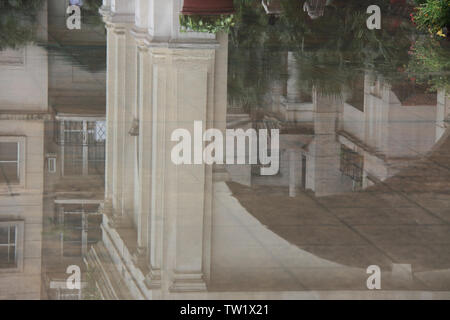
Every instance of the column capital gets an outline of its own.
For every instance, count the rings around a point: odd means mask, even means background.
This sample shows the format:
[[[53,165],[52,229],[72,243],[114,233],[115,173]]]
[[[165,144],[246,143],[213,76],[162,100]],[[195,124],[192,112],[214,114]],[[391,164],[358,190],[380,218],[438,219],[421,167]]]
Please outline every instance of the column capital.
[[[139,51],[142,52],[147,52],[148,50],[148,46],[146,45],[148,36],[148,32],[147,29],[141,28],[140,28],[135,25],[132,29],[131,27],[130,33],[134,38],[136,42]]]

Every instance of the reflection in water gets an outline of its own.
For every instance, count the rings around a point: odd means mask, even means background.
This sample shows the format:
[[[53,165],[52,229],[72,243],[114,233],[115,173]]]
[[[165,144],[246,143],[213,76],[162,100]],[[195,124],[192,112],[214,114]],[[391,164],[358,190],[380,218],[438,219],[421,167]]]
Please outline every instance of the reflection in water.
[[[236,25],[228,37],[178,32],[178,19],[170,15],[181,10],[181,1],[166,2],[167,16],[145,10],[145,2],[125,1],[121,7],[84,0],[86,14],[100,8],[104,21],[92,14],[79,31],[66,33],[64,3],[46,0],[19,21],[38,23],[20,38],[0,38],[0,142],[0,299],[103,299],[226,298],[283,298],[288,291],[291,297],[343,297],[343,291],[358,298],[366,294],[367,266],[378,265],[383,270],[382,293],[389,299],[391,290],[400,297],[420,297],[423,292],[443,291],[433,297],[448,297],[449,287],[449,143],[447,126],[450,113],[448,43],[418,33],[408,19],[409,7],[375,0],[385,13],[382,30],[367,31],[365,10],[373,1],[262,1],[237,3]],[[192,129],[193,120],[201,120],[209,129],[280,129],[280,172],[274,176],[260,176],[260,165],[175,166],[170,159],[170,133],[177,128]],[[68,290],[66,268],[72,264],[82,267],[82,290]],[[174,22],[169,28],[158,19]],[[12,34],[2,28],[1,35]]]

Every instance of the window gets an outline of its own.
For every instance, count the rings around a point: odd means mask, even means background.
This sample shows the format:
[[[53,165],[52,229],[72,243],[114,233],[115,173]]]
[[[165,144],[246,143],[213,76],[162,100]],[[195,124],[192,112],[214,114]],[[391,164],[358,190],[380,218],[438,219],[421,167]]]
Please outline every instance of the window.
[[[340,169],[342,175],[349,177],[353,182],[353,191],[362,189],[363,179],[364,161],[364,157],[351,149],[342,144],[341,146]]]
[[[79,257],[88,251],[88,247],[96,243],[102,239],[101,222],[102,224],[102,215],[98,214],[99,208],[99,203],[95,201],[87,201],[84,203],[66,202],[63,200],[55,202],[59,205],[59,222],[63,228],[61,240],[62,242],[62,255],[66,257]]]
[[[105,157],[106,127],[106,120],[72,120],[62,118],[59,123],[58,130],[55,136],[59,145],[61,145],[61,171],[63,176],[94,175],[104,175]]]
[[[24,182],[25,168],[24,163],[25,141],[25,137],[0,137],[0,185],[19,185],[24,186]]]
[[[22,267],[22,248],[23,226],[23,221],[18,221],[14,222],[0,222],[0,271],[19,271]]]
[[[52,156],[53,157],[48,157],[48,172],[51,173],[56,173],[57,170],[56,165],[56,159],[57,161],[56,157]]]
[[[0,183],[15,184],[19,183],[20,179],[19,162],[19,156],[20,158],[19,149],[19,142],[0,142]]]
[[[8,226],[1,226],[0,229],[0,268],[17,268],[17,253],[16,249],[17,239],[17,226],[13,225]]]

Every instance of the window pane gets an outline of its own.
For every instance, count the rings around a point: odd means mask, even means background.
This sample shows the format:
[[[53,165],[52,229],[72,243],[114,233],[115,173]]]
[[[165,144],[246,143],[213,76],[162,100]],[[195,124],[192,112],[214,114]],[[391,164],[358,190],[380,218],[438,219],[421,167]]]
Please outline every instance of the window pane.
[[[3,244],[8,244],[8,231],[9,227],[0,227],[0,245]]]
[[[0,246],[0,268],[13,268],[17,267],[15,252],[15,247],[13,246],[10,247],[6,246]]]
[[[18,164],[16,163],[0,163],[0,183],[19,183],[18,168]]]
[[[17,161],[18,159],[18,143],[16,142],[0,142],[0,161]]]
[[[0,246],[0,267],[7,264],[9,259],[8,250],[8,246]]]
[[[105,146],[103,145],[94,145],[89,147],[88,156],[89,163],[88,172],[91,175],[100,175],[104,174],[105,158]]]
[[[16,226],[11,226],[10,229],[10,244],[15,244],[16,242]]]
[[[65,121],[64,124],[65,131],[64,132],[64,140],[66,145],[82,145],[83,141],[83,122],[77,121]]]
[[[64,220],[64,227],[70,229],[81,229],[82,225],[82,218],[81,214],[66,214]]]
[[[83,171],[83,147],[81,146],[66,146],[65,148],[64,159],[64,167],[65,175],[81,175]]]
[[[9,251],[9,263],[14,264],[15,266],[16,254],[15,246],[10,246]]]

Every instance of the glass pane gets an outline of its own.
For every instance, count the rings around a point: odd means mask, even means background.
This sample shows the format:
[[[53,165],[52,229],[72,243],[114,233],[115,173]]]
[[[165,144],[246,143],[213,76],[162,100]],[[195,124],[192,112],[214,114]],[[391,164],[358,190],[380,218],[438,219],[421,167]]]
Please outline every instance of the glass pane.
[[[89,165],[89,174],[92,175],[100,175],[104,174],[105,158],[105,146],[103,145],[95,145],[89,147],[88,155]]]
[[[9,263],[15,264],[16,256],[16,250],[15,246],[10,246],[9,251]]]
[[[3,244],[8,244],[8,231],[9,227],[0,227],[0,245]]]
[[[11,226],[10,229],[10,244],[15,244],[16,242],[16,226]]]
[[[96,122],[96,141],[100,141],[104,142],[106,139],[106,122],[104,121],[100,121]]]
[[[18,143],[16,142],[0,142],[0,161],[17,161],[18,159]]]
[[[64,159],[64,172],[66,176],[69,175],[81,175],[83,171],[83,147],[81,146],[66,146],[65,148]]]
[[[8,252],[8,247],[6,246],[0,246],[0,267],[3,267],[8,264],[9,259]]]
[[[82,225],[82,218],[81,214],[66,214],[64,220],[64,226],[65,228],[76,229],[81,229]]]
[[[75,121],[65,121],[64,124],[64,141],[66,145],[81,145],[83,142],[83,122]]]
[[[13,268],[17,267],[15,253],[15,247],[13,246],[10,247],[6,246],[0,246],[0,268]]]
[[[19,183],[18,168],[18,164],[16,163],[0,163],[0,183]]]

